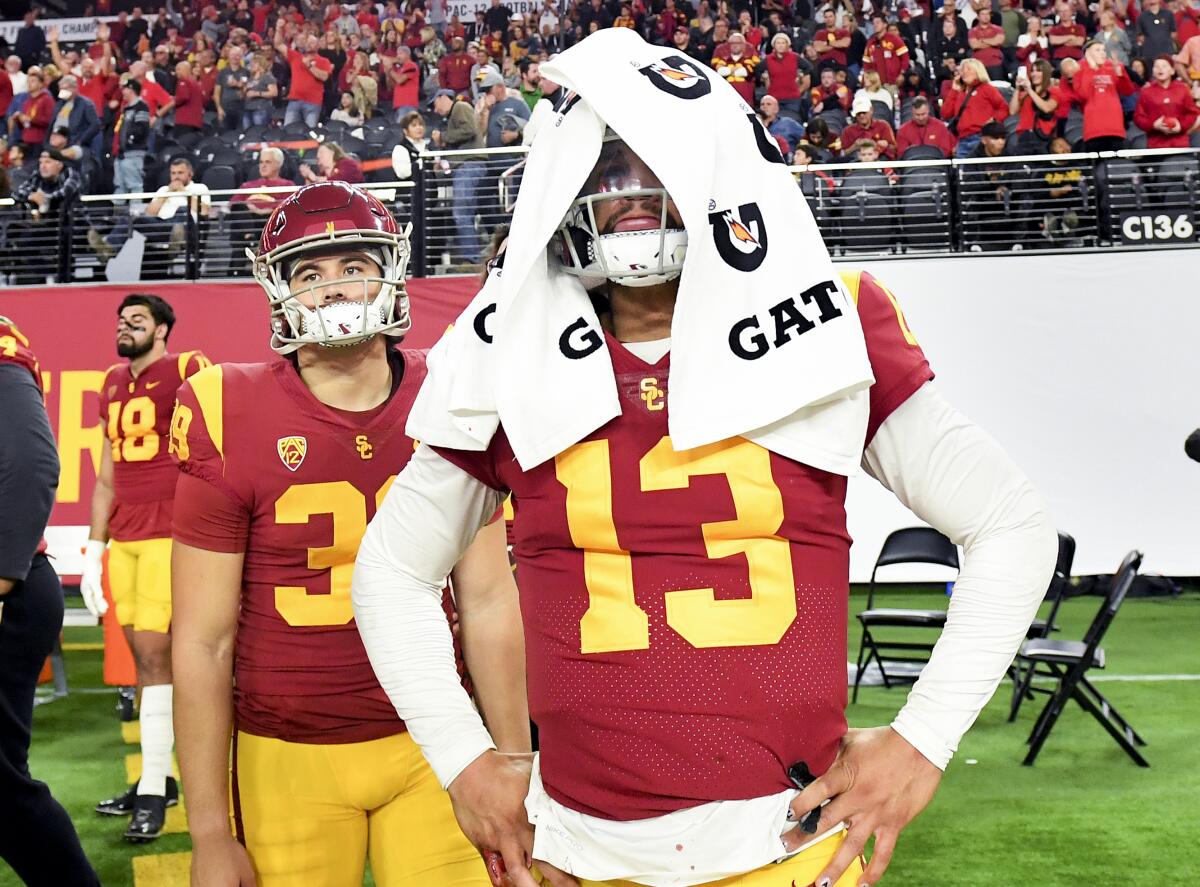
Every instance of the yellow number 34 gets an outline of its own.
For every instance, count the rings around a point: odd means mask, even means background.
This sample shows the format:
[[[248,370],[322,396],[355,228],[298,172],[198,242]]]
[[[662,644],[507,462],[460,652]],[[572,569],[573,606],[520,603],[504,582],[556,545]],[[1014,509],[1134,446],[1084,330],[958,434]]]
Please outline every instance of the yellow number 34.
[[[712,587],[667,591],[665,606],[667,624],[696,648],[777,644],[794,621],[797,613],[790,544],[777,534],[784,517],[782,494],[772,478],[769,451],[744,439],[733,439],[679,453],[665,436],[640,460],[640,489],[647,493],[688,488],[693,476],[723,475],[728,481],[735,508],[735,518],[700,525],[708,558],[717,559],[743,553],[748,563],[751,594],[748,598],[718,600]],[[574,546],[582,550],[589,606],[580,623],[581,653],[593,653],[645,649],[650,646],[648,616],[635,602],[631,554],[620,546],[613,517],[611,464],[607,439],[579,443],[556,457],[556,477],[567,489],[566,506],[568,525]]]

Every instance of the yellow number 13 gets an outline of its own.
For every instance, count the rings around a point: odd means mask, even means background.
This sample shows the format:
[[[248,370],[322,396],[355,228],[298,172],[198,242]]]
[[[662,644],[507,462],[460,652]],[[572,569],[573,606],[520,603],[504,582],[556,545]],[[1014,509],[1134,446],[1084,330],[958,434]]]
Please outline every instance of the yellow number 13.
[[[747,558],[751,595],[747,598],[718,600],[712,587],[667,591],[665,605],[667,624],[694,646],[702,648],[777,644],[795,619],[797,613],[790,545],[777,534],[784,517],[782,494],[772,479],[769,451],[741,438],[677,453],[665,436],[640,460],[640,488],[644,492],[686,489],[695,476],[723,475],[728,481],[735,508],[735,518],[700,525],[708,558],[719,559],[742,553]],[[585,580],[590,604],[581,621],[581,652],[594,653],[649,648],[648,616],[635,601],[631,556],[618,542],[612,503],[612,473],[607,439],[579,443],[556,457],[556,477],[567,489],[566,512],[573,544],[583,551]]]

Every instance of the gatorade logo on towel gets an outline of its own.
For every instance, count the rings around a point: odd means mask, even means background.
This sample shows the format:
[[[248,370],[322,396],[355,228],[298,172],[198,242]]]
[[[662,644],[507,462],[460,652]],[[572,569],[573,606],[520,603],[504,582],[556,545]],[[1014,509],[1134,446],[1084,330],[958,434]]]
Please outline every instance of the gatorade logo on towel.
[[[751,202],[732,209],[710,212],[708,216],[718,254],[731,267],[744,272],[752,272],[760,266],[765,258],[768,244],[766,228],[761,211],[756,203]]]
[[[646,76],[655,87],[668,94],[687,100],[698,99],[711,93],[712,85],[699,65],[681,56],[671,55],[640,68],[639,72]]]

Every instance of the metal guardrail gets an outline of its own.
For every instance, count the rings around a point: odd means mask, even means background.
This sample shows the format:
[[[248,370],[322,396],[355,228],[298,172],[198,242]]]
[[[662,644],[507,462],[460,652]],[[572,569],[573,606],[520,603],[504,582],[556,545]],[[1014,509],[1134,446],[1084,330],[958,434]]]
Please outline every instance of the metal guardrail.
[[[1200,149],[1181,149],[951,160],[902,161],[793,167],[792,171],[833,254],[865,257],[894,254],[950,254],[1019,249],[1071,250],[1107,247],[1163,248],[1200,243]],[[54,217],[33,222],[25,208],[0,199],[0,273],[10,285],[115,280],[227,278],[250,275],[244,248],[254,245],[266,218],[234,208],[229,198],[250,189],[213,190],[210,218],[187,218],[180,236],[159,236],[122,251],[110,263],[94,249],[95,238],[129,222],[155,194],[85,195]],[[520,187],[526,148],[424,152],[415,159],[410,179],[365,184],[392,208],[400,222],[413,224],[412,274],[424,276],[474,271],[494,229],[508,222]],[[256,189],[252,192],[287,193],[292,188]]]

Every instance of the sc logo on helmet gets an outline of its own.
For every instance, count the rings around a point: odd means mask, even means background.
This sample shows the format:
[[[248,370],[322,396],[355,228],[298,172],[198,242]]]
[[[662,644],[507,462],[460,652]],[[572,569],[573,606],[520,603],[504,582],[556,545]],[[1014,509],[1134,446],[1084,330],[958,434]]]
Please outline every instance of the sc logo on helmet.
[[[767,231],[761,211],[756,203],[746,203],[735,208],[710,212],[708,218],[713,234],[714,242],[719,255],[731,267],[744,272],[754,271],[761,265],[766,256],[768,245]]]
[[[687,100],[698,99],[711,93],[712,85],[702,69],[695,63],[679,55],[670,55],[638,69],[658,89],[670,95]]]

